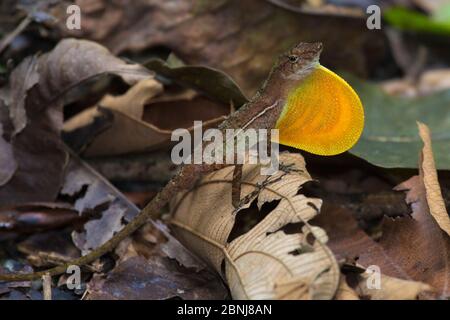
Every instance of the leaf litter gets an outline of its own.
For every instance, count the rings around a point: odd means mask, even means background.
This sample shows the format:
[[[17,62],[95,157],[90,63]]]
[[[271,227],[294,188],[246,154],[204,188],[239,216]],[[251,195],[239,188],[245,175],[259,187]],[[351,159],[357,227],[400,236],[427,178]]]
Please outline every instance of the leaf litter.
[[[192,121],[202,119],[213,127],[244,103],[265,78],[275,56],[297,41],[325,41],[324,65],[362,75],[392,75],[392,65],[380,66],[393,43],[384,41],[384,32],[366,32],[365,23],[356,13],[362,10],[327,4],[310,8],[309,3],[296,6],[287,1],[250,1],[243,3],[228,1],[199,5],[192,1],[177,2],[175,8],[166,2],[113,4],[101,1],[80,1],[84,15],[82,31],[68,31],[61,23],[65,1],[56,1],[53,7],[26,8],[26,14],[33,17],[41,40],[64,38],[51,50],[31,50],[31,55],[16,45],[20,38],[25,48],[33,47],[33,29],[26,25],[27,31],[8,42],[0,58],[0,104],[0,272],[26,272],[56,265],[87,253],[106,242],[140,211],[130,200],[147,199],[176,172],[169,158],[171,130],[181,127],[191,129]],[[304,153],[308,168],[298,151],[290,150],[282,155],[283,162],[295,165],[282,167],[274,177],[260,176],[258,166],[244,166],[241,206],[236,209],[231,205],[232,168],[225,168],[207,176],[191,190],[177,196],[159,221],[150,221],[134,235],[124,240],[112,253],[83,268],[82,289],[74,293],[66,289],[64,275],[52,280],[55,299],[214,299],[268,299],[448,299],[448,259],[450,220],[445,206],[450,202],[446,134],[447,69],[422,71],[419,66],[406,71],[406,78],[374,86],[351,79],[368,111],[368,125],[359,145],[348,154],[323,160]],[[0,299],[42,299],[42,290],[28,282],[0,283]],[[373,265],[380,269],[379,288],[371,288]],[[173,55],[159,55],[166,50],[175,52],[186,64]],[[419,136],[415,127],[416,121],[425,121],[431,129],[419,123]],[[198,29],[205,21],[211,24],[210,30]],[[426,1],[414,1],[432,12]],[[116,57],[120,53],[142,63]],[[14,71],[4,57],[13,57]],[[250,19],[242,12],[256,12]],[[91,39],[80,41],[67,35]],[[86,160],[106,176],[101,176]],[[417,153],[423,144],[418,163]],[[387,169],[401,167],[409,170]],[[412,169],[419,168],[418,176]]]

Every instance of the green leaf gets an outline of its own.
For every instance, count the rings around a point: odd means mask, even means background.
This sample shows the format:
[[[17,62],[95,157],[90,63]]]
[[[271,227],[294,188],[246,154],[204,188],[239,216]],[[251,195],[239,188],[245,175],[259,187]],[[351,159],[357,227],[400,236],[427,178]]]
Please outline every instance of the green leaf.
[[[445,36],[450,36],[450,20],[446,18],[446,13],[442,13],[442,16],[436,14],[435,18],[431,18],[426,15],[401,7],[394,7],[385,11],[383,15],[387,22],[401,30],[417,32],[418,33],[428,33]]]
[[[350,150],[351,153],[376,165],[388,168],[418,168],[418,156],[423,144],[418,136],[416,121],[421,121],[428,125],[432,131],[433,147],[437,168],[441,169],[450,170],[450,89],[424,97],[414,98],[407,98],[390,96],[381,90],[377,85],[363,82],[352,76],[343,75],[359,95],[363,103],[365,111],[365,127],[361,138],[355,147]]]
[[[447,5],[440,6],[438,10],[435,11],[437,12],[433,12],[433,20],[439,22],[450,23],[450,4],[445,4]]]

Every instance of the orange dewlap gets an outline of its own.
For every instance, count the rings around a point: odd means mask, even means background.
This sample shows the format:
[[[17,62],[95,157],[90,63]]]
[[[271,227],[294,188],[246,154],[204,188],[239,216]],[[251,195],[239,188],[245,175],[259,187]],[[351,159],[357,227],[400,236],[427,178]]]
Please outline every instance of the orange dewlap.
[[[300,85],[289,93],[287,100],[276,126],[279,131],[280,143],[319,155],[335,155],[347,151],[358,141],[364,126],[364,112],[362,104],[358,96],[348,83],[336,74],[323,66],[319,65]]]

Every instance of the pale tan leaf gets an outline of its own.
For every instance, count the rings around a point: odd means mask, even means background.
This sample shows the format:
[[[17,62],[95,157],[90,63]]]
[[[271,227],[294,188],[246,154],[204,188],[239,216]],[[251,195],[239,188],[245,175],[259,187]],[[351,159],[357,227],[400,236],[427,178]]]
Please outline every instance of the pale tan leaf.
[[[115,97],[107,94],[99,103],[100,106],[128,114],[128,115],[139,119],[142,118],[144,104],[151,98],[162,91],[162,87],[154,78],[150,78],[141,81],[132,87],[128,92],[121,96]],[[87,125],[93,121],[94,117],[100,115],[100,112],[95,107],[87,109],[68,120],[64,125],[64,131],[71,131]]]
[[[369,279],[372,275],[368,273],[361,273],[359,276],[359,281],[354,291],[361,297],[364,297],[373,300],[413,300],[417,299],[420,293],[432,290],[430,286],[424,283],[391,277],[381,274],[380,277],[380,288],[371,288],[368,284]]]
[[[249,202],[235,210],[232,205],[231,194],[233,170],[231,166],[205,176],[194,189],[179,195],[171,203],[173,218],[171,222],[180,241],[205,261],[227,281],[234,299],[331,299],[335,294],[339,281],[339,268],[333,255],[325,243],[327,239],[325,232],[320,228],[309,225],[308,221],[317,215],[322,203],[320,199],[310,198],[298,193],[304,183],[311,180],[306,170],[303,158],[297,154],[282,154],[279,159],[283,169],[272,176],[260,175],[260,165],[245,165],[243,169],[241,198],[249,197]],[[237,215],[248,214],[251,203],[256,203],[260,210],[264,204],[273,204],[276,200],[278,204],[249,231],[236,235],[234,239],[230,239],[230,234],[235,226]],[[289,225],[295,227],[295,232],[288,232],[282,229]]]
[[[359,297],[357,293],[348,285],[346,281],[345,276],[341,276],[339,286],[336,293],[335,300],[359,300]]]
[[[450,235],[450,219],[446,209],[445,203],[442,194],[438,179],[437,172],[433,155],[430,130],[425,124],[418,122],[419,132],[424,144],[422,151],[422,162],[420,167],[423,178],[423,181],[425,188],[426,199],[428,204],[430,213],[436,221],[441,229]]]
[[[110,127],[96,136],[86,151],[86,154],[91,155],[124,153],[138,149],[153,143],[157,143],[161,140],[167,140],[168,133],[162,131],[155,127],[145,123],[141,120],[143,113],[144,104],[153,97],[162,92],[162,85],[153,78],[142,80],[128,90],[124,95],[116,97],[109,95],[105,96],[98,104],[98,105],[111,111],[114,116],[114,121]],[[64,125],[64,131],[69,132],[85,127],[93,123],[96,117],[100,116],[101,113],[97,107],[91,107],[70,119]]]
[[[64,131],[70,133],[88,126],[94,123],[96,118],[101,116],[102,112],[112,113],[113,119],[111,126],[94,136],[84,151],[84,155],[88,156],[111,155],[116,155],[158,148],[170,144],[173,130],[179,128],[185,128],[192,131],[194,120],[204,120],[204,129],[214,126],[224,120],[229,111],[226,106],[220,105],[201,96],[197,92],[190,90],[184,90],[182,94],[163,94],[163,87],[156,79],[150,78],[141,81],[132,87],[123,96],[115,96],[107,95],[96,105],[75,116],[64,124]]]

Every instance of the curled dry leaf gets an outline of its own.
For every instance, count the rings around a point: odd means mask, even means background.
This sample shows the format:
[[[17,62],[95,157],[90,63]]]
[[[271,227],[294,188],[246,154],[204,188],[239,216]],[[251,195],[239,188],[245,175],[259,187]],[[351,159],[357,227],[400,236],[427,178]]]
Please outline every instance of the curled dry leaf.
[[[362,268],[356,266],[352,268],[353,272],[346,274],[342,279],[341,285],[338,293],[337,298],[341,300],[347,300],[357,298],[375,300],[414,300],[418,298],[421,293],[432,290],[430,286],[422,282],[410,281],[388,276],[381,274],[377,275]],[[361,269],[356,272],[356,268]]]
[[[7,152],[2,155],[2,162],[8,161],[11,167],[16,162],[18,168],[10,178],[13,168],[2,173],[2,180],[8,182],[0,187],[0,202],[4,205],[12,205],[29,202],[50,202],[55,200],[63,181],[65,167],[68,160],[68,156],[59,136],[63,121],[62,108],[69,92],[81,84],[100,75],[113,74],[121,77],[125,82],[132,84],[141,79],[149,77],[150,72],[142,66],[126,63],[122,60],[115,57],[105,48],[98,44],[86,40],[64,39],[52,51],[39,57],[26,58],[11,74],[9,86],[2,88],[0,95],[0,117],[3,134],[2,149],[12,148],[12,154]],[[7,160],[3,159],[6,154]]]
[[[423,159],[420,163],[420,176],[415,176],[395,187],[395,190],[402,190],[407,191],[406,202],[411,205],[413,211],[411,215],[412,219],[404,218],[384,222],[384,234],[381,242],[388,254],[398,257],[403,257],[401,260],[411,276],[432,285],[441,298],[448,298],[450,294],[450,248],[450,240],[448,232],[448,215],[445,208],[435,170],[429,130],[424,124],[419,123],[419,132],[425,144],[421,154]]]
[[[153,97],[162,92],[162,87],[160,83],[154,79],[150,78],[139,82],[128,90],[128,92],[121,96],[115,97],[108,95],[103,98],[97,105],[103,109],[101,111],[96,107],[89,108],[72,118],[64,124],[64,131],[69,132],[92,125],[95,121],[95,119],[101,116],[102,112],[111,112],[113,119],[111,125],[94,137],[92,137],[89,145],[85,151],[86,155],[94,155],[117,154],[144,149],[153,143],[159,144],[161,139],[167,141],[167,133],[162,133],[155,127],[142,121],[144,110],[144,105]]]
[[[436,221],[441,229],[447,233],[450,237],[450,220],[442,194],[438,179],[437,172],[433,155],[430,130],[425,124],[418,122],[419,132],[423,142],[424,146],[422,150],[422,154],[420,166],[421,172],[421,176],[425,190],[425,194],[430,213]]]
[[[355,289],[360,297],[369,298],[372,300],[414,300],[418,298],[421,293],[432,290],[430,286],[424,283],[415,281],[404,280],[397,278],[388,276],[381,274],[380,277],[380,288],[370,288],[367,284],[370,279],[371,274],[363,273],[359,277],[359,282]]]
[[[179,195],[172,203],[173,218],[171,222],[178,239],[206,262],[227,281],[234,299],[331,299],[335,294],[339,281],[339,268],[333,255],[326,245],[327,237],[324,231],[320,228],[309,225],[308,221],[317,215],[322,201],[297,194],[302,185],[311,179],[305,168],[304,158],[297,154],[281,154],[280,161],[285,171],[280,170],[273,176],[260,175],[261,166],[257,165],[245,165],[243,169],[241,198],[249,200],[236,211],[232,205],[231,195],[233,171],[233,167],[228,167],[205,176],[194,189]],[[258,209],[271,204],[276,205],[267,216],[259,218],[259,222],[249,231],[238,235],[234,232],[237,218],[244,214],[254,200]],[[293,225],[295,232],[289,232],[285,228]],[[229,237],[234,233],[234,240]]]
[[[155,97],[163,92],[163,86],[156,80],[152,78],[141,81],[132,87],[122,96],[114,97],[109,95],[103,98],[98,104],[99,108],[92,107],[77,115],[65,123],[64,130],[69,133],[82,129],[95,122],[96,118],[100,116],[102,112],[112,113],[113,119],[111,126],[94,136],[84,152],[85,156],[115,155],[152,149],[170,144],[172,132],[178,128],[187,128],[192,132],[194,120],[203,120],[206,127],[216,125],[222,121],[229,112],[229,107],[214,102],[199,95],[195,91],[187,90],[180,94]]]

